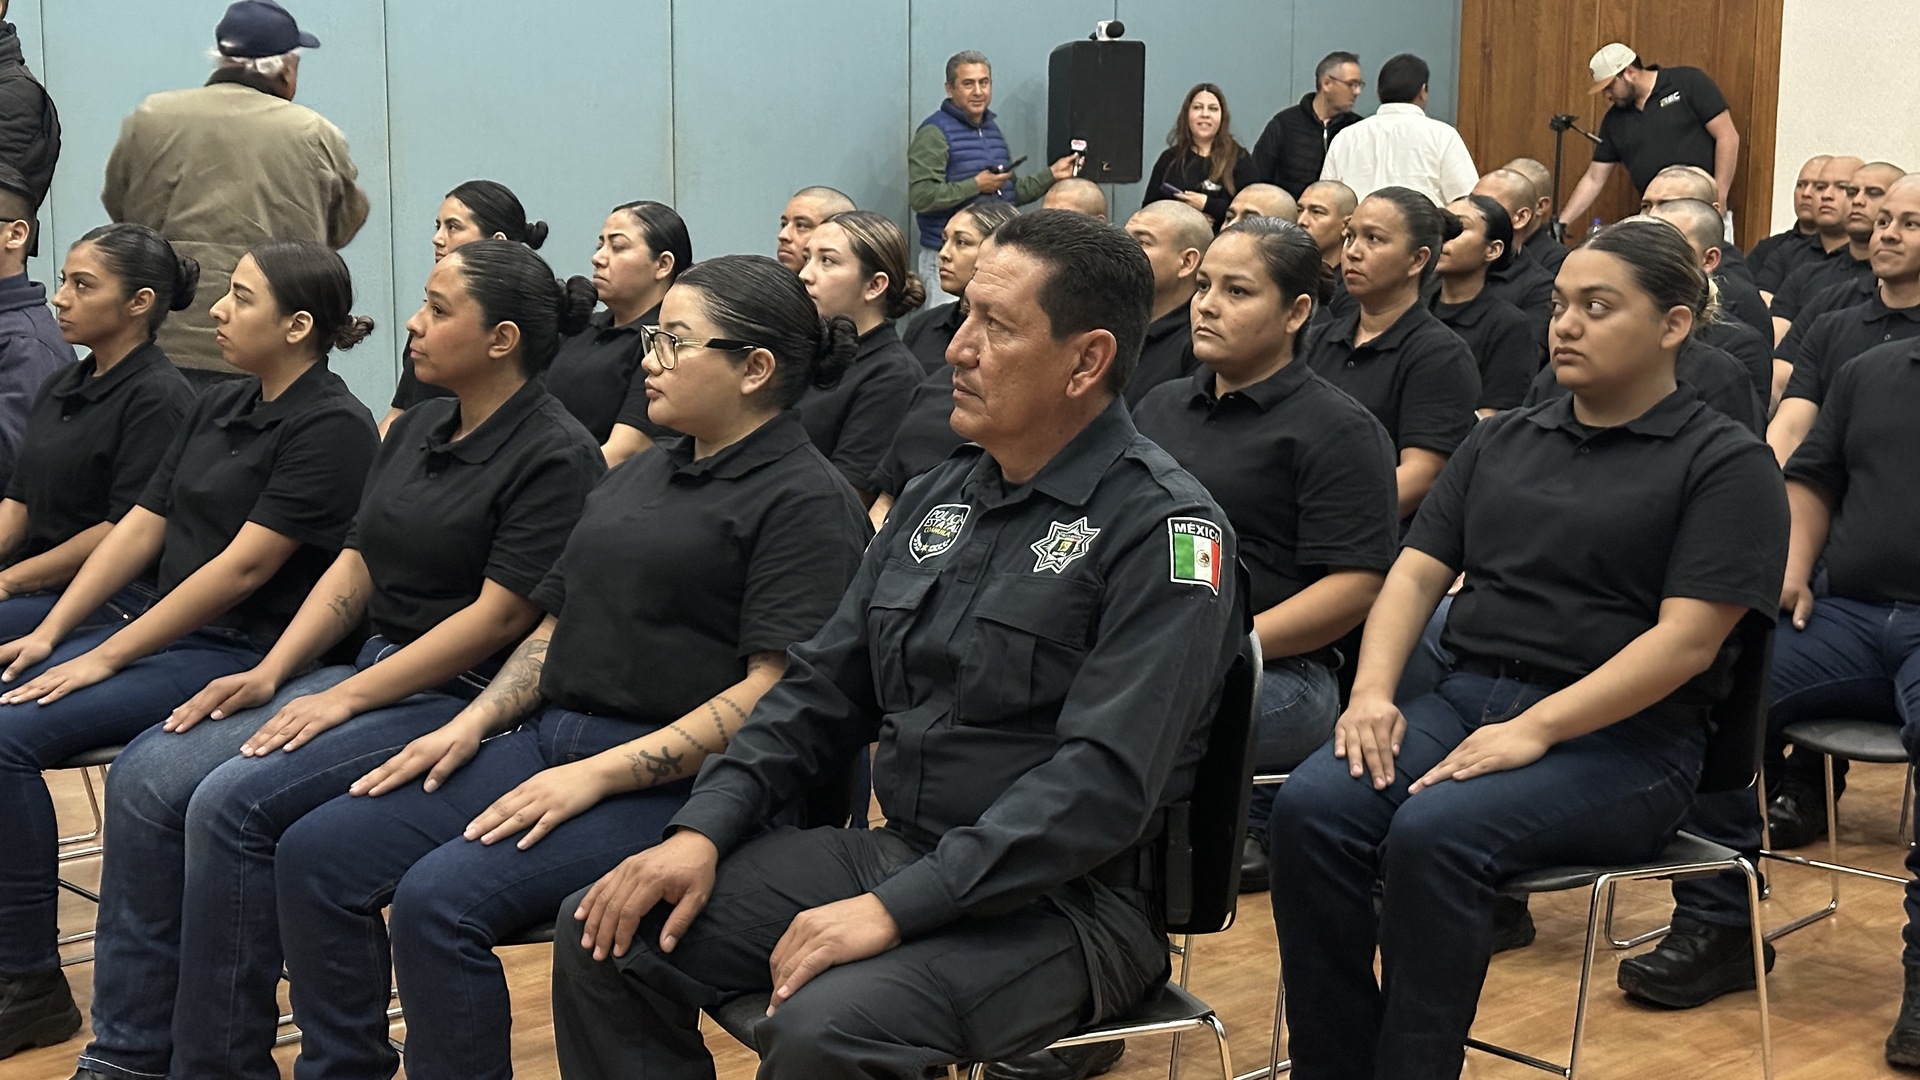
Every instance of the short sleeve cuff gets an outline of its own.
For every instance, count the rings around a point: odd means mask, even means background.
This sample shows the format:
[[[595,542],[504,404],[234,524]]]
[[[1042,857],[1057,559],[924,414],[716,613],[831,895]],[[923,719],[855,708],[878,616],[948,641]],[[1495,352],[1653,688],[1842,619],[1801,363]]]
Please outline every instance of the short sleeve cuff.
[[[910,940],[952,923],[962,915],[961,910],[948,894],[938,876],[937,868],[930,859],[924,857],[871,890],[887,909],[904,940]]]

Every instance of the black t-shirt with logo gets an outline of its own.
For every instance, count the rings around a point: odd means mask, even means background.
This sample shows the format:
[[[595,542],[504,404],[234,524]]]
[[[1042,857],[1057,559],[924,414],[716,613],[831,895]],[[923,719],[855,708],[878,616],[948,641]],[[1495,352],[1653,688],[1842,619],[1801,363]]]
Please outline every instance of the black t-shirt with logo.
[[[1654,88],[1642,109],[1629,104],[1613,106],[1602,119],[1599,134],[1601,140],[1592,157],[1596,163],[1625,163],[1635,189],[1643,191],[1661,169],[1675,165],[1691,165],[1714,173],[1715,142],[1705,125],[1729,107],[1717,85],[1700,69],[1683,66],[1666,67],[1648,66],[1655,74]]]

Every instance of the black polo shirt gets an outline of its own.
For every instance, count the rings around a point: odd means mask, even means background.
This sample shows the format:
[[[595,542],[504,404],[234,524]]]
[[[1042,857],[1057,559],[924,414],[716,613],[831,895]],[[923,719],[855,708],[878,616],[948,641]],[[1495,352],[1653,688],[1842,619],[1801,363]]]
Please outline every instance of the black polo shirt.
[[[947,349],[965,318],[960,302],[956,300],[921,312],[907,319],[900,330],[902,342],[928,373],[949,370],[945,357]]]
[[[1590,673],[1655,624],[1662,599],[1680,597],[1739,605],[1771,617],[1777,607],[1787,548],[1788,517],[1783,483],[1768,446],[1682,388],[1633,421],[1615,428],[1592,429],[1576,421],[1570,396],[1484,420],[1454,455],[1416,516],[1406,543],[1466,575],[1443,630],[1443,643],[1459,656],[1518,661],[1571,680]],[[1669,701],[1704,706],[1724,695],[1732,657],[1725,648],[1711,670],[1684,685]]]
[[[860,337],[853,362],[834,389],[808,388],[795,409],[815,445],[856,488],[865,488],[896,433],[916,385],[926,373],[914,355],[902,344],[892,324],[883,323]]]
[[[892,442],[867,485],[868,490],[898,498],[907,482],[937,465],[965,442],[952,428],[950,423],[953,406],[951,369],[943,365],[941,369],[929,373],[915,388],[904,416]]]
[[[590,489],[606,470],[598,442],[535,380],[530,380],[470,434],[451,442],[462,421],[457,399],[429,401],[397,418],[374,459],[362,504],[344,546],[361,551],[374,585],[367,613],[375,632],[398,644],[413,641],[477,599],[487,579],[521,596],[531,596],[559,556]],[[489,661],[487,671],[504,660],[511,646]]]
[[[1831,594],[1872,603],[1920,603],[1920,554],[1913,539],[1920,534],[1920,503],[1913,480],[1915,463],[1920,457],[1920,340],[1878,345],[1844,365],[1835,376],[1817,421],[1784,467],[1785,477],[1821,488],[1835,500],[1824,555]]]
[[[1746,366],[1725,351],[1697,337],[1690,337],[1682,346],[1676,359],[1675,372],[1676,381],[1692,390],[1702,402],[1760,437],[1764,437],[1766,411],[1763,402],[1770,398],[1770,381],[1766,399],[1757,392]],[[1523,406],[1530,407],[1556,398],[1570,396],[1570,391],[1558,382],[1554,369],[1550,364],[1536,375]]]
[[[1715,275],[1715,282],[1723,314],[1760,332],[1770,342],[1773,336],[1773,327],[1771,313],[1768,305],[1750,279],[1722,272]]]
[[[1162,384],[1192,375],[1199,366],[1193,354],[1191,338],[1191,303],[1184,303],[1148,325],[1137,365],[1128,382],[1123,396],[1128,407],[1135,408],[1148,392]]]
[[[117,522],[139,499],[195,398],[192,388],[161,349],[151,341],[135,349],[104,374],[95,378],[95,359],[91,355],[57,371],[43,383],[27,414],[17,463],[5,497],[23,504],[28,512],[28,530],[15,561],[42,554],[100,522]]]
[[[1822,314],[1857,306],[1880,295],[1878,278],[1847,275],[1844,279],[1830,284],[1816,293],[1802,305],[1796,318],[1774,348],[1774,355],[1791,363],[1799,356],[1806,334]]]
[[[585,713],[625,717],[655,727],[674,721],[744,677],[748,656],[782,650],[813,635],[835,609],[871,532],[863,509],[840,475],[811,444],[797,416],[785,411],[732,445],[696,462],[691,437],[669,437],[610,472],[592,492],[559,560],[531,598],[558,619],[539,688],[544,697],[561,707]]]
[[[379,442],[373,419],[340,378],[323,363],[315,363],[272,401],[263,401],[258,378],[230,380],[208,388],[199,396],[139,500],[139,505],[167,519],[158,575],[159,590],[167,593],[227,548],[244,525],[251,522],[301,544],[271,578],[213,623],[266,639],[278,636],[340,550],[361,500],[365,480]]]
[[[1716,143],[1704,125],[1729,109],[1726,100],[1713,80],[1697,68],[1682,66],[1665,67],[1647,65],[1655,75],[1654,87],[1642,109],[1630,103],[1614,106],[1603,116],[1599,130],[1600,143],[1592,151],[1595,163],[1624,163],[1634,188],[1643,191],[1661,169],[1675,165],[1692,165],[1713,174]]]
[[[563,340],[545,376],[546,389],[572,413],[600,444],[605,444],[616,423],[632,426],[653,439],[670,432],[648,420],[642,361],[646,350],[641,325],[658,325],[658,305],[630,323],[615,327],[610,311],[595,312],[584,330]]]
[[[1820,316],[1808,329],[1797,356],[1783,398],[1803,398],[1821,406],[1834,377],[1848,361],[1879,345],[1920,338],[1920,306],[1895,309],[1887,307],[1877,294],[1864,303]]]
[[[1552,315],[1552,291],[1556,272],[1550,272],[1533,260],[1514,259],[1502,270],[1488,273],[1485,289],[1495,297],[1504,301],[1521,311],[1527,318],[1536,345],[1544,352],[1548,343],[1548,330]]]
[[[1397,451],[1413,447],[1449,455],[1473,426],[1480,390],[1477,364],[1466,343],[1436,319],[1422,303],[1416,303],[1387,329],[1363,346],[1354,347],[1359,321],[1358,310],[1342,321],[1330,322],[1302,357],[1317,374],[1364,405],[1385,427]]]
[[[1747,373],[1755,393],[1762,402],[1771,402],[1773,381],[1773,361],[1770,330],[1764,334],[1739,321],[1717,321],[1703,325],[1696,325],[1694,333],[1699,340],[1724,352],[1738,361]]]
[[[1748,263],[1744,254],[1735,246],[1724,241],[1717,245],[1721,258],[1716,274],[1723,276],[1729,276],[1751,286],[1753,282],[1753,269]]]
[[[1780,290],[1776,293],[1770,309],[1772,316],[1794,321],[1800,317],[1804,305],[1815,295],[1837,283],[1852,280],[1874,280],[1870,259],[1854,259],[1848,248],[1842,247],[1818,261],[1804,265],[1790,274]]]
[[[1158,386],[1134,411],[1134,424],[1206,487],[1233,524],[1250,577],[1251,610],[1259,613],[1275,607],[1335,570],[1387,571],[1396,555],[1399,534],[1394,451],[1385,431],[1371,413],[1297,361],[1260,383],[1216,398],[1214,372],[1204,368],[1189,378]]]
[[[1116,400],[1024,484],[1010,484],[983,450],[971,446],[908,487],[827,626],[791,651],[787,675],[764,697],[725,755],[710,759],[674,827],[691,827],[713,840],[723,854],[760,827],[790,793],[817,781],[820,762],[842,763],[873,742],[873,787],[889,828],[922,855],[873,889],[909,941],[969,913],[1006,912],[1052,894],[1085,893],[1084,875],[1149,838],[1155,810],[1187,797],[1223,677],[1249,629],[1234,573],[1235,535],[1217,505],[1167,454],[1140,435]],[[1094,983],[1104,961],[1090,957]]]
[[[1524,399],[1530,382],[1541,366],[1542,355],[1525,314],[1484,289],[1464,304],[1450,305],[1442,303],[1437,292],[1429,304],[1433,315],[1467,344],[1477,363],[1481,389],[1476,408],[1497,410],[1516,406]]]
[[[1801,265],[1825,257],[1825,252],[1817,233],[1804,233],[1795,228],[1763,239],[1749,252],[1748,260],[1754,269],[1754,283],[1758,289],[1777,294],[1788,274]]]
[[[1519,257],[1529,259],[1551,276],[1556,276],[1570,250],[1554,235],[1550,227],[1543,227],[1525,242],[1519,253]]]

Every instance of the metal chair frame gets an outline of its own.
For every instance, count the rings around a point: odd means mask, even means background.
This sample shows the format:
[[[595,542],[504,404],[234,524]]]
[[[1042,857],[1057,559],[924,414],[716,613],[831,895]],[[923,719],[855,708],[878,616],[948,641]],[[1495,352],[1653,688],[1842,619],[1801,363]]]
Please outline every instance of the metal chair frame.
[[[1803,738],[1813,739],[1803,724],[1792,724],[1783,733],[1788,741],[1807,749],[1818,749],[1822,756],[1825,806],[1827,817],[1826,842],[1827,858],[1823,860],[1772,849],[1771,829],[1767,817],[1767,805],[1763,787],[1758,798],[1763,837],[1760,858],[1826,871],[1829,883],[1829,897],[1825,905],[1766,931],[1765,940],[1773,941],[1836,914],[1840,906],[1840,883],[1843,875],[1904,886],[1909,879],[1841,863],[1838,856],[1837,827],[1837,803],[1832,752],[1796,740],[1793,733],[1800,729]],[[1899,828],[1909,847],[1914,846],[1909,828],[1913,804],[1915,771],[1913,763],[1907,762]],[[1888,755],[1856,759],[1889,765],[1905,759],[1904,751],[1898,760]],[[1886,727],[1894,731],[1889,725],[1872,724],[1874,728]],[[1848,723],[1870,724],[1866,720]]]
[[[103,854],[103,813],[94,779],[95,772],[104,784],[107,768],[125,747],[107,746],[84,752],[54,766],[49,771],[80,770],[93,824],[88,831],[58,838],[58,863],[62,864]],[[101,900],[98,893],[62,878],[57,881],[57,886],[98,906]],[[96,929],[89,929],[59,936],[56,941],[57,948],[92,941],[96,936]],[[93,952],[61,957],[59,966],[66,968],[92,962]]]

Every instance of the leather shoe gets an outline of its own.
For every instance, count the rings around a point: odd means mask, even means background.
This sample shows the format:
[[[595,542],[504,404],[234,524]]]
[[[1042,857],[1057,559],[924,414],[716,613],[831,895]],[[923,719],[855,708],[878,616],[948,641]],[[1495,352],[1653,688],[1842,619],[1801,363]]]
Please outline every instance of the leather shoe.
[[[1620,962],[1616,983],[1632,999],[1668,1008],[1681,1009],[1695,1008],[1725,994],[1755,988],[1750,928],[1710,924],[1676,913],[1669,933],[1649,952]],[[1764,943],[1765,970],[1771,971],[1777,958],[1773,945]]]
[[[81,1019],[63,971],[57,968],[50,971],[0,978],[0,1060],[23,1050],[56,1045],[73,1036],[81,1027]]]
[[[1269,889],[1269,858],[1265,847],[1256,836],[1249,834],[1244,841],[1241,858],[1241,872],[1239,890],[1241,894],[1264,892]]]
[[[1526,899],[1521,897],[1496,896],[1493,909],[1494,919],[1492,950],[1493,954],[1527,947],[1534,942],[1536,931]]]
[[[1079,1080],[1104,1074],[1116,1066],[1124,1051],[1124,1041],[1114,1041],[1083,1046],[1046,1050],[1008,1061],[989,1064],[984,1072],[988,1080]]]
[[[1920,1068],[1920,967],[1906,967],[1904,989],[1899,1013],[1885,1043],[1885,1057],[1890,1064],[1908,1068]]]
[[[1828,827],[1824,791],[1790,783],[1782,786],[1780,793],[1768,805],[1768,819],[1771,843],[1774,850],[1789,850],[1803,847],[1825,836]]]

